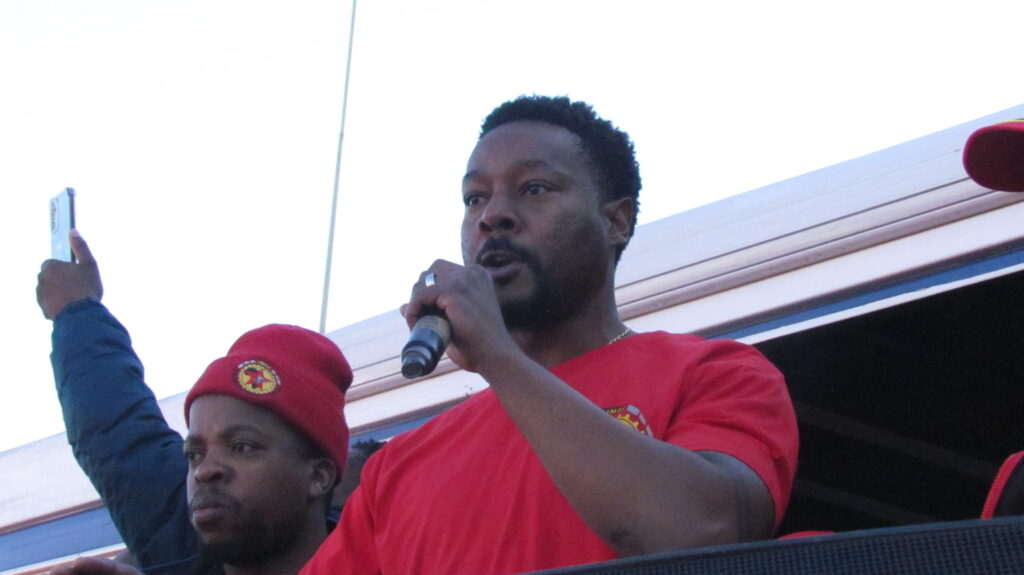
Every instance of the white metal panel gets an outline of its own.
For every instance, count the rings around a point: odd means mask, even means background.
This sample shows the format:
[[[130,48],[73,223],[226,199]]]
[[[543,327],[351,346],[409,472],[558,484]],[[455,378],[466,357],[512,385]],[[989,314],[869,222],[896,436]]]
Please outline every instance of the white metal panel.
[[[688,333],[715,333],[727,330],[729,326],[757,324],[783,310],[798,310],[802,304],[827,302],[830,295],[842,292],[844,297],[872,291],[909,272],[925,270],[969,260],[976,254],[990,252],[998,246],[1024,242],[1024,203],[1018,202],[1008,206],[902,238],[820,262],[813,266],[800,268],[664,309],[628,321],[633,328],[642,331],[667,328]],[[984,278],[973,278],[947,286],[939,286],[893,298],[800,326],[760,333],[743,341],[754,342],[797,330],[882,308],[940,292],[955,286],[979,281]]]

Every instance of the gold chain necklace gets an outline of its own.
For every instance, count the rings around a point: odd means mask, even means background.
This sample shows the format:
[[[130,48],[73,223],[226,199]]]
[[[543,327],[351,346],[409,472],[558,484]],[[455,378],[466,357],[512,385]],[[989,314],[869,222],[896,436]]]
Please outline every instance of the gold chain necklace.
[[[610,340],[607,345],[609,345],[619,341],[634,332],[628,326],[624,331],[615,337]]]

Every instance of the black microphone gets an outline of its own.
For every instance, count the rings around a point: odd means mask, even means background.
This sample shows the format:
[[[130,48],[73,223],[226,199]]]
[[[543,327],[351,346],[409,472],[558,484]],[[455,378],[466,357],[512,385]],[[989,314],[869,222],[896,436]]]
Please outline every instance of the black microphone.
[[[424,315],[415,323],[408,340],[401,353],[403,376],[410,379],[427,375],[433,371],[444,352],[451,338],[451,328],[447,319],[439,315]]]

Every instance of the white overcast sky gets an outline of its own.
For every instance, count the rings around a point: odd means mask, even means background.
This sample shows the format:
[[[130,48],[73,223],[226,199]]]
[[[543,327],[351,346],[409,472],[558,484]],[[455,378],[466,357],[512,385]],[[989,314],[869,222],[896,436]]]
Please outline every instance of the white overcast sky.
[[[915,138],[1024,103],[1024,66],[1020,65],[1024,3],[1013,1],[704,2],[567,0],[364,0],[358,5],[327,329],[332,330],[381,313],[396,313],[420,271],[437,257],[459,260],[460,180],[481,119],[498,103],[524,93],[563,94],[586,101],[634,137],[643,180],[641,224]],[[49,253],[47,201],[66,185],[78,189],[78,225],[99,260],[106,288],[105,304],[128,326],[158,398],[184,391],[243,331],[273,321],[318,329],[351,11],[351,0],[0,0],[0,262],[2,269],[0,451],[63,431],[48,358],[51,327],[35,304],[36,272]]]

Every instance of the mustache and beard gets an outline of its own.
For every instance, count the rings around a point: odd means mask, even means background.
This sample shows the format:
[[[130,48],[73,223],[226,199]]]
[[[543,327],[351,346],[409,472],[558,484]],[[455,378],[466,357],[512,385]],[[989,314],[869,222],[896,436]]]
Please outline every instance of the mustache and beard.
[[[516,244],[507,236],[498,236],[487,239],[474,260],[479,265],[488,252],[497,251],[511,254],[523,262],[533,277],[534,285],[533,291],[524,297],[514,299],[498,295],[505,326],[510,330],[524,329],[529,330],[539,330],[558,325],[577,316],[588,297],[599,285],[600,271],[596,269],[596,263],[574,271],[572,281],[562,280],[546,267],[540,257],[532,251]]]
[[[228,565],[242,567],[254,567],[262,565],[272,558],[282,555],[296,545],[303,532],[303,522],[299,514],[274,518],[269,515],[262,506],[244,507],[240,501],[221,492],[211,491],[196,495],[191,504],[192,509],[200,502],[214,500],[225,509],[225,517],[217,526],[217,534],[211,535],[208,529],[195,528],[199,536],[200,550],[198,565],[213,567],[220,565]],[[196,573],[205,571],[197,568]]]

